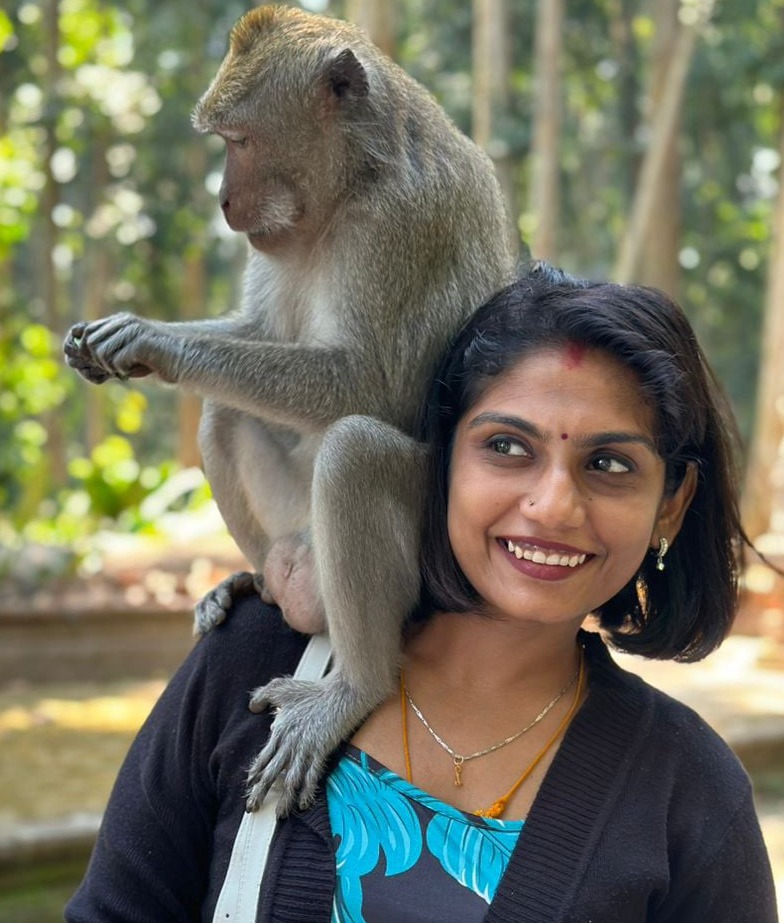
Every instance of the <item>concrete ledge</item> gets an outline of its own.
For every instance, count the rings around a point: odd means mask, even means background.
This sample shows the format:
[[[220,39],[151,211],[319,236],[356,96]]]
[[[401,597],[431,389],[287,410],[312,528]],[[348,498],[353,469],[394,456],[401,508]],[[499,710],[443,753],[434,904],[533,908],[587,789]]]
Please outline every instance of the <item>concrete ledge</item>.
[[[0,877],[31,865],[82,859],[86,865],[101,822],[101,814],[75,813],[55,820],[15,824],[11,826],[0,825]]]
[[[130,678],[147,678],[171,675],[194,644],[191,628],[193,615],[191,610],[129,609],[83,611],[0,611],[0,676],[3,682],[23,681],[33,683],[47,683],[79,680],[102,681]]]

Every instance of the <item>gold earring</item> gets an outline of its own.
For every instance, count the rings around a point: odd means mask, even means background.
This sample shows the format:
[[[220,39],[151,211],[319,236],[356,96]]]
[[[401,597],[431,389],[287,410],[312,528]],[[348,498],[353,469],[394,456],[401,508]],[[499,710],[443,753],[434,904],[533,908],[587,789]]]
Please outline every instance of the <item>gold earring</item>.
[[[655,566],[658,571],[663,572],[665,568],[664,558],[669,549],[669,542],[665,537],[661,537],[659,541],[659,547]]]

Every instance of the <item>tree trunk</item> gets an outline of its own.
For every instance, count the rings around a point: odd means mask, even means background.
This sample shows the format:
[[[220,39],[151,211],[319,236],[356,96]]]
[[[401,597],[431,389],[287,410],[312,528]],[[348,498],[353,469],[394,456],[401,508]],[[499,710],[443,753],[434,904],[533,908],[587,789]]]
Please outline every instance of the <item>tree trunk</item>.
[[[784,126],[780,141],[779,188],[773,224],[773,241],[768,280],[762,336],[755,425],[750,447],[743,499],[743,522],[748,535],[754,540],[764,533],[784,537],[784,364],[782,360],[784,353]]]
[[[380,49],[391,58],[395,58],[397,48],[396,33],[396,5],[390,0],[347,0],[345,18],[360,26]]]
[[[508,142],[503,136],[501,127],[509,107],[509,55],[506,4],[505,0],[473,0],[473,75],[472,132],[474,141],[487,152],[493,163],[506,205],[509,222],[509,233],[513,248],[519,249],[518,215],[516,165]]]
[[[113,264],[112,256],[106,240],[88,240],[89,248],[84,256],[87,269],[84,292],[84,319],[89,321],[99,319],[107,314],[107,292],[112,278]],[[108,392],[106,388],[87,387],[85,391],[86,413],[86,443],[89,453],[106,437],[108,410]],[[90,211],[96,208],[109,183],[110,178],[106,156],[108,141],[105,133],[97,133],[92,136],[90,147],[91,155]]]
[[[178,432],[177,455],[178,462],[184,467],[198,467],[201,462],[197,441],[198,429],[201,412],[201,399],[193,393],[181,391],[178,394]],[[182,319],[191,319],[206,316],[206,276],[202,249],[194,247],[186,257],[183,269],[184,275],[182,309]]]
[[[203,233],[198,235],[186,248],[184,259],[180,320],[191,320],[206,317],[208,312],[207,277],[204,256],[206,244]],[[202,403],[200,397],[187,391],[178,391],[178,427],[177,460],[184,467],[200,466],[200,455],[197,443],[198,428]],[[203,189],[203,180],[208,168],[207,146],[201,144],[188,160],[188,169],[193,189]]]
[[[529,209],[535,220],[535,230],[531,244],[532,256],[554,262],[558,259],[557,238],[560,204],[559,144],[561,121],[561,76],[563,9],[562,0],[539,0],[535,33],[533,126],[532,134]]]
[[[633,32],[633,25],[638,5],[637,0],[616,0],[611,7],[612,12],[611,29],[619,66],[617,78],[618,91],[617,100],[619,130],[622,141],[619,186],[623,193],[625,202],[631,202],[640,161],[635,140],[638,122],[639,56]]]
[[[54,220],[54,211],[60,200],[60,190],[52,169],[52,160],[58,146],[56,133],[58,110],[58,87],[60,72],[58,57],[60,42],[59,17],[59,0],[48,0],[44,5],[45,54],[46,68],[43,83],[47,107],[42,123],[44,134],[43,165],[45,180],[40,203],[41,237],[41,270],[40,283],[46,324],[56,337],[63,338],[61,294],[54,259],[58,233]],[[60,415],[53,410],[43,416],[42,423],[47,433],[47,473],[42,479],[42,490],[47,491],[65,484],[67,477],[65,438]]]
[[[679,258],[681,227],[681,205],[680,200],[682,167],[679,143],[681,111],[679,106],[672,127],[664,145],[662,161],[654,197],[655,204],[649,217],[645,236],[641,249],[639,270],[637,276],[639,282],[659,288],[678,298],[680,283],[680,269]],[[651,85],[649,96],[650,122],[655,124],[660,107],[663,105],[678,34],[678,10],[681,0],[658,0],[656,6],[656,37],[653,50]]]
[[[696,45],[699,24],[680,24],[677,29],[658,102],[650,127],[650,142],[643,161],[626,231],[622,239],[614,275],[619,283],[639,279],[643,258],[655,211],[661,208],[659,197],[666,165],[676,138],[680,112],[686,79]]]

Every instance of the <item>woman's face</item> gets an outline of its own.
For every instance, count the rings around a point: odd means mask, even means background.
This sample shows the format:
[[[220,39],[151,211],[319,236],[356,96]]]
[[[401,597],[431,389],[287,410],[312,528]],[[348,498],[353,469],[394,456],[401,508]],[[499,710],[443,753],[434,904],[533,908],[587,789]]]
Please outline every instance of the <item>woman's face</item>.
[[[649,547],[657,547],[662,536],[673,542],[692,494],[691,476],[672,498],[663,497],[665,466],[653,444],[653,420],[634,373],[604,352],[574,345],[526,353],[515,367],[494,380],[457,426],[451,458],[447,528],[453,551],[461,568],[494,617],[553,623],[579,619],[613,596],[633,577]]]

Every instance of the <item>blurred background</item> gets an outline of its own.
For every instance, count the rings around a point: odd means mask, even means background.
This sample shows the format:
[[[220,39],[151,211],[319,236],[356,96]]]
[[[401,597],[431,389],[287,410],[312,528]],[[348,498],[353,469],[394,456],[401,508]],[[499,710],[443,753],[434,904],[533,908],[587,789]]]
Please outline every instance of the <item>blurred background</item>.
[[[232,24],[250,4],[220,0],[7,0],[0,11],[0,922],[59,921],[63,901],[81,874],[113,776],[138,725],[189,646],[192,602],[242,560],[223,530],[200,470],[195,440],[199,400],[141,382],[90,387],[62,364],[61,341],[70,324],[124,309],[166,320],[219,314],[236,304],[246,242],[226,228],[216,202],[222,166],[222,141],[193,133],[189,112],[218,68]],[[771,561],[784,564],[784,194],[780,180],[784,141],[784,0],[334,0],[301,6],[358,21],[384,50],[431,90],[458,124],[491,155],[508,202],[511,234],[521,236],[533,254],[582,275],[655,284],[681,300],[735,408],[745,440],[743,503],[745,529]],[[726,735],[754,776],[765,832],[784,889],[784,580],[753,556],[745,575],[743,605],[734,634],[713,661],[690,667],[630,664],[697,707]]]

